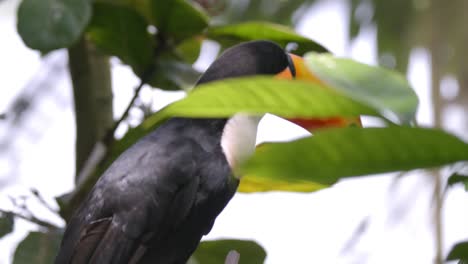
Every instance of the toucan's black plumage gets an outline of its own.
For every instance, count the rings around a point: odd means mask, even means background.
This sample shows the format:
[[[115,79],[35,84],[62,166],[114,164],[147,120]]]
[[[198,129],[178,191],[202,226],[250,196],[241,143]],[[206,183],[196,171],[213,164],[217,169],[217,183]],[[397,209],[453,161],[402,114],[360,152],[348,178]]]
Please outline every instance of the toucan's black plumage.
[[[224,128],[229,119],[203,119],[173,118],[126,150],[108,169],[102,176],[91,191],[89,195],[69,221],[56,261],[60,264],[71,263],[157,263],[162,264],[185,263],[196,248],[202,236],[210,231],[216,218],[234,194],[238,185],[238,180],[232,176],[232,172],[221,144]],[[227,50],[214,62],[200,79],[198,84],[226,78],[261,74],[266,75],[274,75],[286,69],[289,65],[288,56],[277,44],[266,41],[257,41],[241,44]]]

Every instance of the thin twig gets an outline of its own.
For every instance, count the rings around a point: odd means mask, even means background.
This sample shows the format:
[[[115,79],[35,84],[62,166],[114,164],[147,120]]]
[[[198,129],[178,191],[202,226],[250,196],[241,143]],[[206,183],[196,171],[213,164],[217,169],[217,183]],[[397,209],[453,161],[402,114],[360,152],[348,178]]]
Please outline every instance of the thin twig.
[[[50,211],[56,214],[58,213],[56,209],[52,208],[45,200],[38,190],[34,188],[31,188],[30,190],[34,197],[46,208]]]
[[[238,264],[240,259],[240,254],[236,251],[234,250],[230,250],[227,255],[225,260],[225,264]]]
[[[49,229],[56,230],[61,228],[53,224],[42,220],[36,217],[31,213],[28,215],[23,214],[18,212],[9,211],[1,209],[0,208],[0,213],[8,215],[9,214],[22,219]]]
[[[156,71],[157,67],[157,60],[163,51],[167,48],[167,44],[165,38],[160,34],[157,35],[158,42],[158,46],[155,48],[152,59],[152,63],[148,66],[143,74],[142,74],[139,85],[135,89],[135,91],[133,96],[126,108],[124,112],[107,134],[104,139],[104,143],[108,146],[113,142],[115,132],[119,126],[127,117],[136,100],[139,96],[142,89],[144,85],[148,83],[154,75]]]

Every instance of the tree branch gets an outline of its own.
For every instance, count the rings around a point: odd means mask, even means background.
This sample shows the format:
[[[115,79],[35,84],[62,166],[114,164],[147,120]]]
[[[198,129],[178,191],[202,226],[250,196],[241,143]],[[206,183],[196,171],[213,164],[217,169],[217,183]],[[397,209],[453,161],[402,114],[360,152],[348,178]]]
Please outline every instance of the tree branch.
[[[108,57],[100,53],[95,49],[94,45],[83,36],[77,43],[68,49],[69,59],[69,69],[72,81],[73,87],[76,127],[76,171],[75,182],[80,181],[81,172],[97,141],[101,140],[113,123],[112,87],[110,66]]]
[[[442,113],[443,103],[440,92],[440,85],[443,73],[442,70],[445,66],[443,42],[444,41],[443,34],[444,29],[440,26],[443,19],[441,12],[441,7],[446,4],[442,1],[434,1],[431,6],[432,24],[431,29],[432,31],[430,43],[431,61],[431,95],[432,99],[434,116],[433,118],[435,127],[440,128],[442,127]],[[440,170],[433,170],[433,195],[435,203],[434,211],[433,212],[435,240],[436,247],[435,252],[436,253],[434,263],[439,264],[444,263],[443,240],[443,225],[442,212],[444,199],[442,190],[443,188],[442,176]]]
[[[38,190],[33,188],[30,190],[34,197],[46,208],[50,211],[56,214],[58,213],[56,209],[52,208],[45,200]]]

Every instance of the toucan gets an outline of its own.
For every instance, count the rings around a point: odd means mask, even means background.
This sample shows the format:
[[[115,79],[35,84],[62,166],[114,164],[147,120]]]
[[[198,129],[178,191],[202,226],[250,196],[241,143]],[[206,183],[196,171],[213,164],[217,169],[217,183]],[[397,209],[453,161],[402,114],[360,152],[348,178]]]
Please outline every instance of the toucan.
[[[80,206],[73,214],[66,228],[55,263],[60,264],[69,264],[93,263],[100,264],[138,263],[185,264],[198,245],[202,237],[210,232],[216,218],[234,195],[240,181],[233,173],[233,168],[246,160],[254,152],[257,127],[261,117],[239,114],[229,118],[172,118],[138,141],[118,157],[103,174]],[[222,79],[257,75],[270,75],[279,78],[303,78],[318,82],[305,68],[302,58],[286,52],[275,43],[261,40],[242,43],[228,49],[216,60],[210,66],[198,81],[197,85]],[[319,123],[302,119],[292,120],[306,128],[323,124],[323,119]],[[324,120],[331,124],[340,119]]]

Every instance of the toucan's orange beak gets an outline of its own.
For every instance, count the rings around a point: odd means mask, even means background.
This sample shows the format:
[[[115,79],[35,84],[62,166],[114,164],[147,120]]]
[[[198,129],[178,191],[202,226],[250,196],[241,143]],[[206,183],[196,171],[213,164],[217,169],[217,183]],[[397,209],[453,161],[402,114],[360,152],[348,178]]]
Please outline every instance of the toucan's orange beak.
[[[313,131],[317,129],[332,127],[340,127],[355,126],[362,127],[362,125],[360,117],[351,118],[347,117],[332,117],[330,118],[288,118],[288,120],[300,126],[309,131]],[[323,82],[310,71],[305,64],[304,60],[299,56],[293,54],[289,54],[290,58],[290,66],[280,73],[276,75],[277,78],[286,79],[297,79],[314,83],[319,84],[326,89],[332,89]],[[295,74],[294,75],[291,68],[295,69],[294,70]]]

